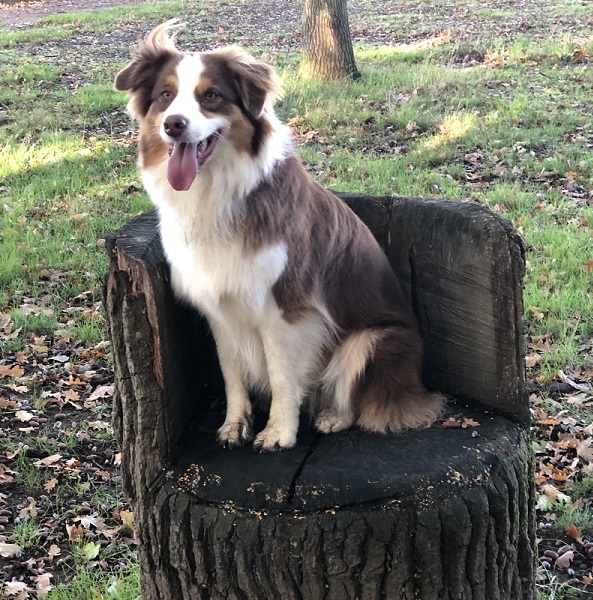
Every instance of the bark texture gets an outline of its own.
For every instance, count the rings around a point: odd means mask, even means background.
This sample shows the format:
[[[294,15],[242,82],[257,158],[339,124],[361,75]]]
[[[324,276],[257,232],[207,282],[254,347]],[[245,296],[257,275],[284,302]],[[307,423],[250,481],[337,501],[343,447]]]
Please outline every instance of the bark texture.
[[[116,371],[115,428],[121,448],[125,489],[134,507],[140,549],[143,600],[250,599],[341,600],[356,599],[531,600],[534,595],[534,528],[532,459],[529,447],[528,414],[523,375],[522,310],[523,245],[509,224],[481,207],[464,203],[344,196],[371,228],[400,274],[416,310],[427,347],[426,376],[429,383],[454,396],[447,411],[459,421],[470,418],[470,427],[435,427],[394,436],[370,435],[355,429],[331,435],[317,435],[302,422],[296,449],[276,455],[259,455],[246,446],[230,452],[217,446],[215,434],[223,419],[224,394],[214,347],[204,320],[172,297],[154,212],[136,218],[107,240],[112,263],[104,289]]]
[[[347,11],[347,0],[303,0],[302,17],[302,49],[303,71],[312,76],[321,79],[346,78],[357,79],[360,75],[355,63]]]

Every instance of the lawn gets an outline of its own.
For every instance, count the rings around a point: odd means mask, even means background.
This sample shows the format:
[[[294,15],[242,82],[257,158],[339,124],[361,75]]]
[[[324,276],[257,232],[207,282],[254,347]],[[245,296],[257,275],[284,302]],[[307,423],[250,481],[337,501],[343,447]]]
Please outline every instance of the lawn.
[[[151,205],[140,185],[135,159],[136,127],[125,114],[126,97],[113,91],[112,81],[140,36],[165,19],[182,15],[188,25],[178,36],[182,47],[200,49],[236,42],[276,67],[283,77],[286,93],[277,111],[292,126],[303,162],[320,183],[333,190],[465,200],[482,204],[511,221],[528,244],[524,305],[535,452],[540,554],[567,542],[575,545],[575,562],[568,568],[541,567],[540,599],[589,597],[593,551],[577,541],[576,528],[587,541],[593,538],[593,237],[593,16],[584,0],[501,2],[494,8],[476,0],[353,1],[349,2],[356,59],[363,78],[354,82],[315,82],[299,78],[298,4],[291,1],[207,1],[199,3],[171,0],[46,18],[28,27],[0,27],[0,476],[0,575],[7,593],[45,593],[49,599],[136,598],[138,574],[131,513],[122,492],[116,447],[111,426],[112,368],[101,301],[106,266],[105,236]]]

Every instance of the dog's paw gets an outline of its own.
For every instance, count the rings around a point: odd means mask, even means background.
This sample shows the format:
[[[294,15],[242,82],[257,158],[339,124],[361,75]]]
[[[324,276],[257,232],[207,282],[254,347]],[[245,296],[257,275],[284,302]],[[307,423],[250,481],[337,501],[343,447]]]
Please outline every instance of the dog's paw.
[[[353,415],[346,413],[339,413],[331,409],[327,409],[320,412],[315,421],[315,429],[322,433],[333,433],[347,429],[352,426],[354,419]]]
[[[221,445],[230,449],[245,444],[253,439],[253,435],[251,423],[248,419],[243,419],[236,422],[224,423],[218,430],[218,441]]]
[[[281,427],[268,424],[265,429],[256,436],[254,443],[254,450],[262,453],[265,452],[277,452],[292,448],[296,442],[296,432],[286,430]]]

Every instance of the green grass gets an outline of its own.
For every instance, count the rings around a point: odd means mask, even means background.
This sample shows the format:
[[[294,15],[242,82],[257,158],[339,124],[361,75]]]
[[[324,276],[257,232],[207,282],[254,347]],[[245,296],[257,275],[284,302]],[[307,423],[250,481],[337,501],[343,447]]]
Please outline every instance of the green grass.
[[[56,587],[44,596],[44,600],[140,600],[139,591],[139,567],[136,563],[127,569],[116,573],[110,573],[96,567],[89,567],[77,569],[72,580],[67,585]]]
[[[41,538],[41,532],[34,518],[30,516],[27,516],[16,522],[12,531],[10,538],[12,542],[16,544],[24,551],[37,545]]]

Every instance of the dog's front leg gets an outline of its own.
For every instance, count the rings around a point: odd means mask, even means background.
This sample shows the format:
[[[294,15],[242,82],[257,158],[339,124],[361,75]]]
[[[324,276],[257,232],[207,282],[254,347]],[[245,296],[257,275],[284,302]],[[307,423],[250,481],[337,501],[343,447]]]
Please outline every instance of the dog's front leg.
[[[229,448],[242,445],[253,439],[252,422],[252,408],[248,392],[242,377],[242,372],[237,363],[239,362],[231,340],[221,334],[214,325],[212,328],[216,342],[221,369],[225,383],[226,399],[227,403],[225,420],[223,424],[218,430],[218,440],[220,444]]]
[[[256,436],[254,443],[254,448],[262,452],[275,452],[295,446],[299,422],[300,409],[305,391],[295,372],[291,368],[285,348],[274,346],[271,350],[266,349],[266,356],[272,396],[268,421],[265,429]]]
[[[272,452],[292,448],[296,442],[301,407],[303,400],[313,381],[323,349],[329,336],[328,329],[321,315],[316,313],[309,315],[296,324],[288,324],[278,313],[274,319],[272,309],[268,312],[269,317],[261,331],[272,397],[269,418],[265,429],[255,437],[254,448],[263,452]]]

